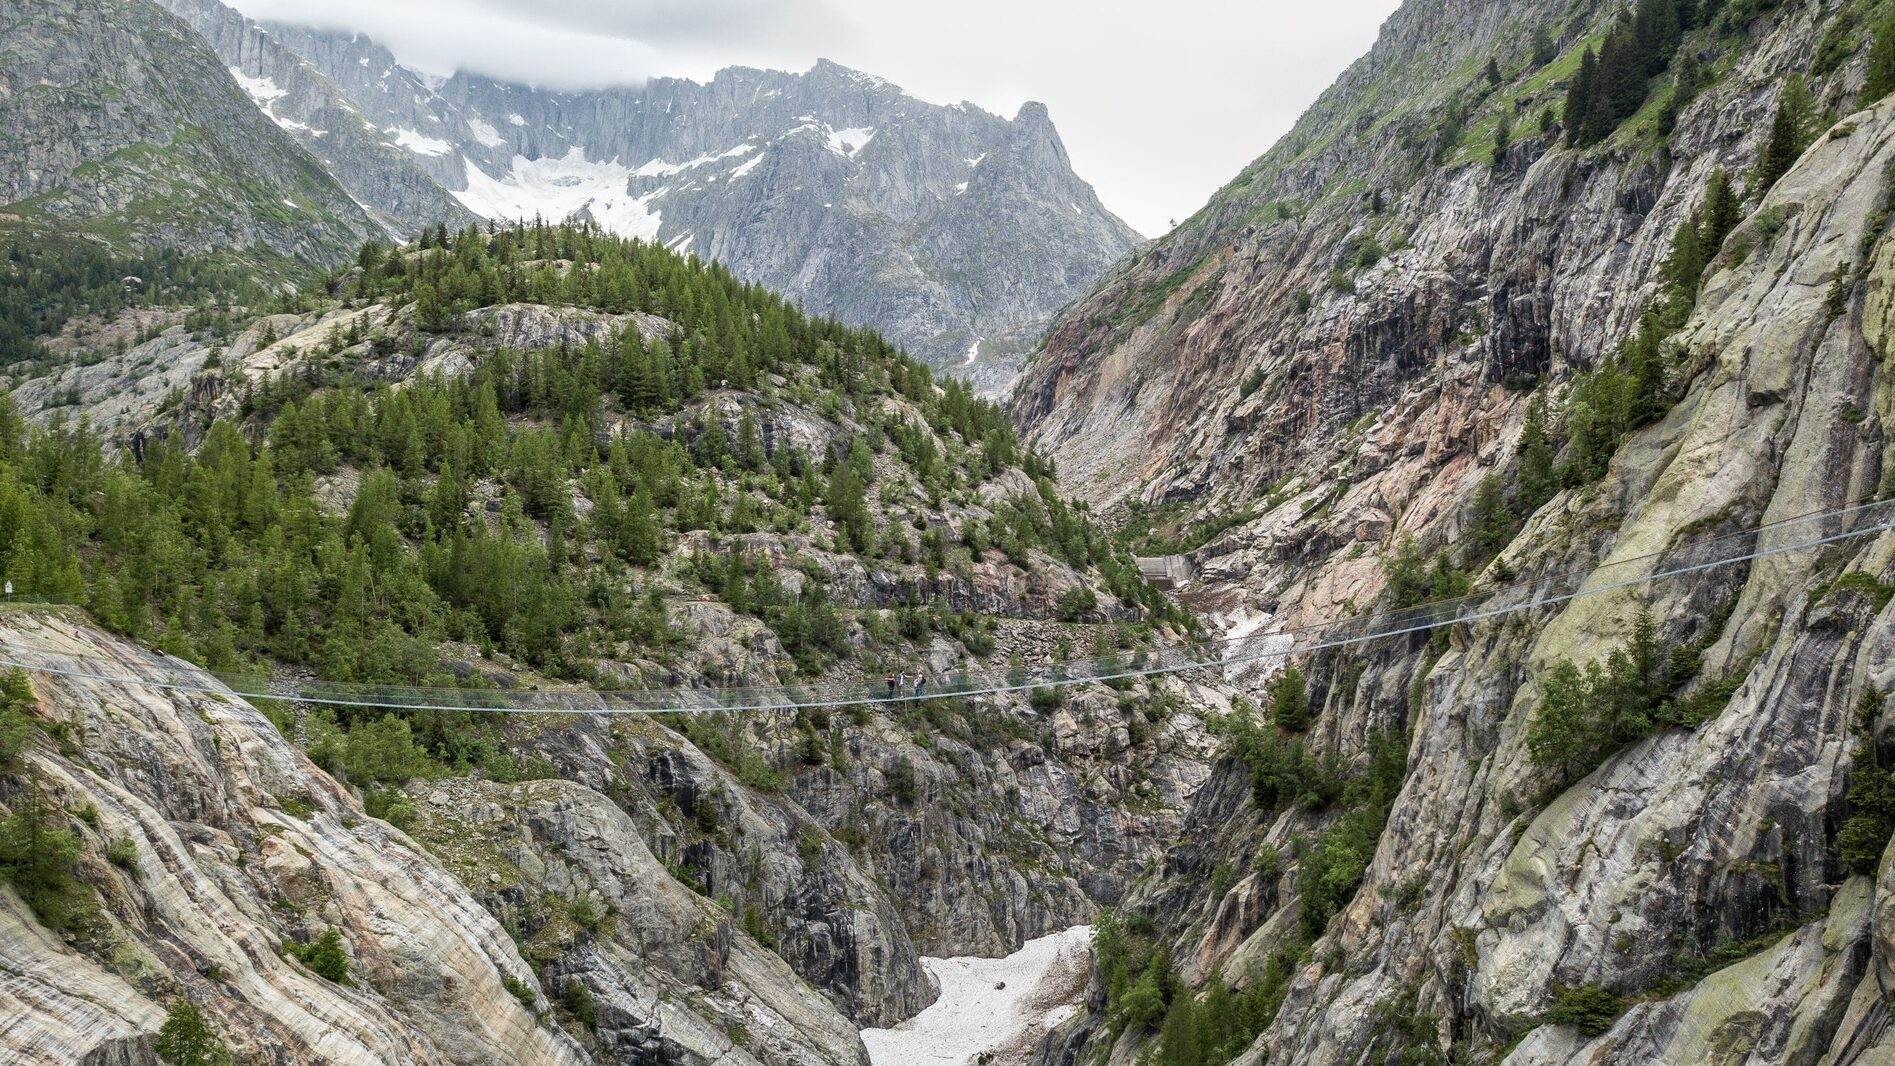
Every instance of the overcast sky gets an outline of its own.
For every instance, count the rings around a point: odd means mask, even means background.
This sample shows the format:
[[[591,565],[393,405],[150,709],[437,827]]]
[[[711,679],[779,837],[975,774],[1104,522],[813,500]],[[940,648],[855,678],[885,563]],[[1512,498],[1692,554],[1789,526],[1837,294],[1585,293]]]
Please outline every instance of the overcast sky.
[[[1026,99],[1045,101],[1082,178],[1094,184],[1106,205],[1146,235],[1157,235],[1201,206],[1212,192],[1269,146],[1350,61],[1367,49],[1396,0],[965,0],[949,5],[883,0],[231,0],[246,15],[357,30],[381,40],[407,64],[444,75],[457,67],[559,89],[635,83],[655,74],[704,79],[732,63],[804,71],[820,56],[887,78],[923,99],[944,103],[966,100],[1010,117]]]

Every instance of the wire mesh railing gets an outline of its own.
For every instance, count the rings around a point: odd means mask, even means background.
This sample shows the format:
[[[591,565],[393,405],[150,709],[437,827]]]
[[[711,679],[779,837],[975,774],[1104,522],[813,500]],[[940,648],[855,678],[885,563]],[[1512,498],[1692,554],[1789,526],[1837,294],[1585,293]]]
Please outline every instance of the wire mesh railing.
[[[1283,659],[1544,608],[1588,596],[1690,576],[1721,567],[1822,547],[1895,528],[1895,501],[1880,502],[1799,516],[1736,532],[1700,538],[1653,553],[1551,573],[1449,599],[1362,614],[1307,627],[1061,661],[1018,663],[1007,667],[922,676],[907,672],[758,687],[660,687],[614,690],[580,687],[521,689],[360,684],[233,673],[211,673],[180,661],[142,663],[133,671],[122,662],[45,654],[0,637],[0,667],[120,684],[347,707],[527,714],[628,714],[769,711],[903,704],[928,699],[1021,693],[1039,689],[1243,667],[1267,667]]]

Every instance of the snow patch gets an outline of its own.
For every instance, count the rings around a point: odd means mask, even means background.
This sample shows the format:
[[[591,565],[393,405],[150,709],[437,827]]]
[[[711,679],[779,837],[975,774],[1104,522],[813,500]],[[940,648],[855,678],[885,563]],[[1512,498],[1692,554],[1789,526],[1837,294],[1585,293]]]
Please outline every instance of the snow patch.
[[[965,181],[956,184],[955,189],[956,195],[960,195],[965,193],[969,187],[970,183]]]
[[[521,115],[517,113],[509,114],[507,121],[512,125],[519,127],[524,127],[527,123],[525,118]]]
[[[287,91],[276,84],[268,77],[250,77],[243,74],[240,68],[232,67],[228,70],[233,78],[252,100],[263,114],[281,128],[293,132],[307,132],[319,137],[325,135],[327,131],[314,129],[307,124],[275,114],[272,104],[287,95]]]
[[[1082,208],[1076,203],[1071,203],[1071,205],[1076,214],[1084,215]]]
[[[650,209],[651,203],[671,190],[664,188],[634,198],[627,190],[633,172],[617,162],[594,162],[587,159],[582,148],[575,146],[563,157],[532,160],[516,154],[506,175],[496,179],[465,159],[468,188],[453,193],[462,204],[483,217],[502,220],[529,220],[539,217],[556,222],[584,212],[613,234],[654,241],[661,222],[660,212]]]
[[[977,361],[982,340],[977,336],[973,341],[964,359],[963,366],[971,366]]]
[[[759,153],[740,164],[728,174],[727,180],[733,180],[746,174],[760,164],[767,153]]]
[[[1250,661],[1234,664],[1224,668],[1227,681],[1236,682],[1252,677],[1266,680],[1282,668],[1284,658],[1295,644],[1294,636],[1278,632],[1262,632],[1275,620],[1271,613],[1252,614],[1240,609],[1226,626],[1224,638],[1225,646],[1220,654],[1226,658],[1242,657]],[[1258,656],[1276,656],[1262,659]]]
[[[476,141],[484,146],[492,148],[503,146],[507,142],[501,137],[495,127],[476,117],[470,117],[467,121],[468,129]]]
[[[1027,942],[1019,951],[1003,959],[957,958],[922,958],[922,966],[940,982],[940,996],[931,1007],[891,1029],[868,1029],[861,1032],[872,1066],[967,1066],[978,1061],[1023,1061],[1041,1035],[1073,1016],[1084,994],[1090,966],[1091,927],[1081,926]]]
[[[845,157],[853,158],[874,136],[877,131],[873,128],[849,128],[838,130],[830,129],[825,126],[826,136],[830,150]]]
[[[632,176],[643,177],[665,177],[724,159],[743,155],[756,150],[756,146],[745,142],[720,153],[702,155],[686,162],[675,164],[669,163],[661,158],[649,160],[630,172]]]
[[[233,78],[246,93],[267,115],[270,111],[270,105],[287,94],[287,91],[276,85],[273,80],[267,77],[248,77],[240,68],[232,67],[228,70]]]
[[[416,131],[398,127],[389,127],[384,131],[392,135],[391,143],[419,155],[432,156],[443,156],[453,152],[453,146],[446,141],[424,135]]]
[[[880,77],[860,71],[844,68],[844,72],[849,79],[861,85],[871,88],[880,88],[890,85],[887,81]]]
[[[976,156],[964,160],[967,165],[971,168],[978,167],[982,161],[986,158],[988,153],[983,152]]]

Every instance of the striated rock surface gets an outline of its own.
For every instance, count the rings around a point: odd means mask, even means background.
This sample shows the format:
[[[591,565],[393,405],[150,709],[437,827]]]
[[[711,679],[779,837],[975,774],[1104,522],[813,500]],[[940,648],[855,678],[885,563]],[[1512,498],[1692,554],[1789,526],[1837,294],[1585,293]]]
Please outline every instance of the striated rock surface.
[[[144,1061],[167,1002],[181,994],[199,1005],[237,1053],[297,1063],[580,1063],[584,1062],[865,1063],[852,1026],[776,957],[731,927],[729,915],[669,877],[609,799],[566,781],[505,787],[453,782],[453,817],[431,804],[418,832],[426,846],[361,813],[350,794],[309,763],[260,713],[237,699],[42,676],[34,682],[41,719],[70,738],[70,752],[35,751],[27,772],[47,804],[88,815],[77,822],[88,850],[81,874],[99,893],[99,910],[83,934],[64,942],[41,928],[10,893],[0,907],[0,963],[14,1019],[0,1033],[8,1061]],[[596,899],[611,917],[561,964],[560,977],[593,986],[602,1021],[586,1046],[522,1004],[529,997],[543,1012],[563,989],[542,989],[510,931],[523,936],[507,907],[485,910],[479,897],[496,865],[522,878],[495,895]],[[136,672],[149,653],[57,615],[11,612],[0,618],[0,641],[13,650],[78,659],[100,673]],[[351,964],[352,986],[324,980],[281,955],[280,943],[339,929]],[[109,864],[93,856],[129,840],[133,859]],[[493,856],[485,867],[453,861],[466,848]],[[15,783],[5,802],[24,803],[27,791]]]
[[[348,794],[316,769],[254,709],[227,696],[170,694],[88,680],[42,678],[34,683],[41,719],[68,736],[69,752],[35,751],[28,770],[46,802],[69,812],[92,811],[78,823],[89,855],[101,855],[109,841],[130,841],[132,858],[120,865],[89,858],[85,871],[100,895],[99,913],[77,942],[59,942],[37,927],[15,897],[8,898],[6,922],[19,933],[0,946],[11,995],[36,1006],[0,1035],[14,1061],[75,1061],[151,1035],[164,1016],[159,1001],[184,994],[200,1005],[237,1049],[289,1062],[376,1063],[388,1061],[566,1063],[582,1061],[571,1041],[537,1023],[502,986],[502,978],[533,979],[504,930],[451,878],[387,825],[364,820]],[[0,619],[0,638],[9,648],[75,657],[102,674],[132,668],[151,654],[57,615],[10,612]],[[353,988],[322,979],[282,955],[281,943],[331,927],[341,931],[356,979]],[[19,787],[8,790],[9,806],[26,801]]]
[[[1553,574],[1614,562],[1613,582],[1651,571],[1666,548],[1886,495],[1888,292],[1895,250],[1885,238],[1895,105],[1858,108],[1862,51],[1815,71],[1809,60],[1842,15],[1833,5],[1743,7],[1685,46],[1724,65],[1662,139],[1636,118],[1599,148],[1570,150],[1528,125],[1564,77],[1536,78],[1524,50],[1539,25],[1565,49],[1599,31],[1610,12],[1448,3],[1407,3],[1376,45],[1287,138],[1196,218],[1064,316],[1015,399],[1020,417],[1059,458],[1070,487],[1136,521],[1183,530],[1224,514],[1240,518],[1191,552],[1197,578],[1181,595],[1211,612],[1276,612],[1276,624],[1332,618],[1374,605],[1385,592],[1384,558],[1405,535],[1431,549],[1464,545],[1481,478],[1512,485],[1522,422],[1535,387],[1557,404],[1575,377],[1623,344],[1655,293],[1676,227],[1700,201],[1715,166],[1746,181],[1788,75],[1803,74],[1819,102],[1809,147],[1714,254],[1693,314],[1669,342],[1677,401],[1662,418],[1622,440],[1603,479],[1578,478],[1532,514],[1475,585],[1549,587]],[[1306,849],[1336,817],[1298,805],[1260,811],[1245,767],[1226,762],[1197,793],[1178,850],[1132,889],[1126,910],[1152,921],[1156,943],[1194,988],[1215,975],[1254,988],[1280,950],[1289,961],[1281,1008],[1238,1062],[1853,1063],[1895,1059],[1886,1018],[1889,867],[1854,877],[1838,856],[1856,765],[1856,710],[1895,686],[1895,625],[1877,589],[1891,577],[1895,540],[1886,533],[1641,587],[1607,589],[1578,600],[1437,635],[1352,648],[1311,662],[1311,748],[1361,766],[1372,734],[1405,733],[1408,769],[1359,888],[1311,944],[1301,939]],[[1665,647],[1702,649],[1681,699],[1704,696],[1706,720],[1633,740],[1569,788],[1533,760],[1526,739],[1554,663],[1600,660],[1647,610]],[[1152,1037],[1113,1032],[1096,985],[1091,1011],[1042,1048],[1042,1062],[1135,1062]],[[1423,117],[1456,96],[1473,127],[1520,99],[1521,130],[1503,153],[1437,137]],[[1596,1029],[1558,1022],[1576,990],[1590,994]],[[1499,87],[1480,88],[1487,55],[1503,71]],[[1206,885],[1217,868],[1234,872],[1226,892]]]

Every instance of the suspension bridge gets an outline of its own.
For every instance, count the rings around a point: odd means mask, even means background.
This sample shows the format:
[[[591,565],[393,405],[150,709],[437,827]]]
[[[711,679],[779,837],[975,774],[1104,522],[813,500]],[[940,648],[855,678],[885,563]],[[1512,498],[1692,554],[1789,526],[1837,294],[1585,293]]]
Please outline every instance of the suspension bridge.
[[[620,714],[774,712],[903,704],[925,700],[1018,694],[1041,689],[1268,666],[1292,657],[1530,612],[1587,597],[1684,578],[1761,559],[1811,551],[1895,529],[1895,499],[1803,515],[1732,533],[1696,539],[1656,553],[1547,574],[1451,599],[1357,615],[1318,625],[1086,659],[931,676],[923,689],[907,684],[891,692],[880,677],[767,687],[601,689],[587,688],[508,689],[373,685],[208,672],[185,663],[153,663],[128,671],[123,663],[44,655],[0,637],[0,669],[13,668],[51,676],[180,692],[358,708],[520,714]]]

